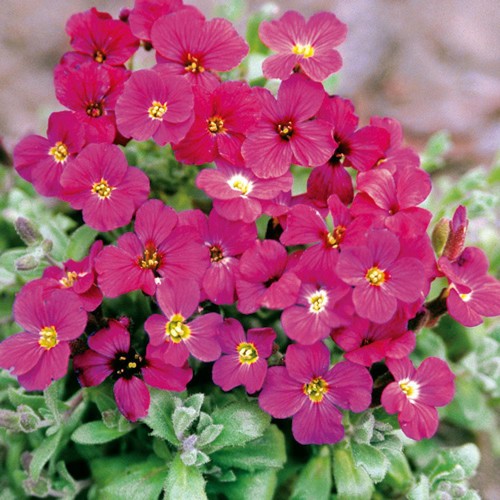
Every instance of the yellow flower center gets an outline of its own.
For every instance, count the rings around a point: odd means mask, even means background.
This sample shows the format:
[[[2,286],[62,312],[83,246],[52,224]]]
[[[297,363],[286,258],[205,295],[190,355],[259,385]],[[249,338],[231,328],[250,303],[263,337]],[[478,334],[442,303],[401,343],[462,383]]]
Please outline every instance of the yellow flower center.
[[[308,299],[309,305],[310,303],[309,311],[313,313],[318,313],[322,312],[325,308],[328,302],[328,296],[326,290],[319,290],[311,295]]]
[[[468,302],[471,298],[472,294],[470,293],[463,293],[459,294],[460,297],[464,302]]]
[[[329,388],[328,383],[321,377],[317,377],[313,379],[307,384],[304,384],[303,388],[303,392],[309,397],[312,402],[317,403],[322,402],[324,395],[328,392]]]
[[[93,55],[93,59],[98,63],[102,63],[105,61],[106,57],[106,56],[102,51],[98,50],[96,50]]]
[[[142,258],[139,258],[139,266],[144,269],[148,269],[155,270],[160,266],[161,258],[158,254],[156,248],[152,247],[148,247],[144,250]]]
[[[99,102],[100,103],[96,103],[92,102],[87,105],[86,110],[87,115],[93,118],[97,118],[103,115],[104,110],[103,109],[103,104]]]
[[[61,163],[65,162],[69,154],[68,151],[67,147],[63,142],[59,141],[55,143],[55,144],[51,149],[50,147],[49,154],[53,157],[56,162]]]
[[[242,364],[252,364],[256,362],[259,358],[257,349],[253,343],[243,342],[236,347],[236,349],[239,355],[239,362]]]
[[[278,124],[277,129],[278,134],[279,134],[282,139],[289,140],[293,134],[293,125],[291,121],[287,121],[289,122]]]
[[[101,179],[100,181],[93,184],[92,189],[92,193],[96,194],[98,195],[100,199],[106,199],[110,198],[111,194],[111,192],[116,188],[109,186],[108,182],[104,179]]]
[[[216,134],[217,133],[221,133],[225,132],[226,129],[224,127],[224,122],[222,118],[218,116],[214,116],[207,120],[207,122],[208,130],[212,133]]]
[[[189,53],[187,55],[187,60],[184,67],[186,72],[197,73],[201,73],[205,71],[204,67],[202,67],[197,57],[193,56]]]
[[[57,345],[58,343],[56,330],[54,326],[45,327],[40,330],[39,335],[39,342],[38,340],[39,345],[47,350],[49,350]]]
[[[251,192],[253,185],[253,183],[246,178],[242,174],[237,174],[233,176],[228,180],[229,186],[234,190],[239,191],[244,196]]]
[[[217,245],[212,245],[209,250],[210,250],[210,254],[211,262],[217,262],[221,261],[224,258],[223,255],[222,249]]]
[[[184,317],[179,314],[175,314],[165,326],[165,331],[166,341],[170,340],[175,343],[179,343],[183,340],[187,340],[191,335],[191,331],[189,327],[184,322]]]
[[[294,54],[301,55],[305,58],[309,58],[313,56],[315,51],[314,47],[312,45],[308,44],[304,45],[300,44],[297,44],[293,46],[292,51]]]
[[[167,104],[166,102],[162,104],[158,101],[153,101],[151,106],[148,110],[149,117],[154,120],[163,120],[163,116],[167,111]]]
[[[368,269],[365,276],[366,280],[373,286],[379,286],[383,284],[389,278],[388,273],[380,269],[376,266],[371,267],[373,268]]]
[[[328,233],[326,236],[327,243],[332,247],[334,248],[338,248],[344,237],[344,235],[346,230],[345,226],[339,225],[333,231]]]
[[[69,271],[66,273],[66,277],[60,278],[62,279],[58,281],[66,288],[72,287],[74,283],[78,278],[78,274],[73,271]]]
[[[399,382],[399,385],[401,389],[407,397],[407,398],[411,399],[415,399],[418,397],[419,391],[419,386],[416,382],[409,379],[404,379]]]

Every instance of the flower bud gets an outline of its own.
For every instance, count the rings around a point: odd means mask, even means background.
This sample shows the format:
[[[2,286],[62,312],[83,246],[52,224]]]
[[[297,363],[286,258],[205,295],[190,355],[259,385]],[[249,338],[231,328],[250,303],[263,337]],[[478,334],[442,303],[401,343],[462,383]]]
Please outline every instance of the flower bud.
[[[19,415],[19,424],[21,432],[29,433],[34,431],[39,428],[40,418],[36,414],[31,407],[24,405],[20,405],[16,408]]]
[[[465,244],[465,240],[468,226],[467,212],[464,206],[460,205],[456,210],[450,225],[450,233],[446,242],[442,255],[446,257],[451,261],[455,260],[461,254]]]
[[[438,222],[433,229],[431,238],[434,251],[439,258],[441,256],[445,247],[451,231],[451,221],[447,218],[442,217]]]
[[[39,260],[32,254],[22,256],[15,261],[15,266],[16,270],[21,271],[29,271],[37,268],[39,264]]]
[[[19,432],[19,416],[16,412],[9,410],[0,409],[0,426],[8,430],[15,432]]]
[[[38,244],[42,241],[43,237],[39,231],[31,221],[23,217],[18,217],[15,222],[15,227],[16,231],[20,237],[26,245],[31,246]]]
[[[52,251],[53,247],[53,243],[52,240],[48,239],[44,239],[41,244],[42,249],[44,253],[48,254]]]

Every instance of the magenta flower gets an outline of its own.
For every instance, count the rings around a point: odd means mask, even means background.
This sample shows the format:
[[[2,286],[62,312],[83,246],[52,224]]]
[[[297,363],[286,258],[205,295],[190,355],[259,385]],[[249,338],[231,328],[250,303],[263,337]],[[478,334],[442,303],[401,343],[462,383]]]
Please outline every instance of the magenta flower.
[[[310,269],[304,269],[297,274],[302,281],[297,299],[296,304],[284,309],[281,318],[283,329],[288,337],[302,344],[308,345],[313,344],[329,336],[333,329],[350,323],[353,309],[350,297],[350,287],[345,284],[332,272],[326,273],[315,266]]]
[[[125,88],[116,105],[116,116],[118,128],[121,134],[139,141],[144,141],[152,137],[156,143],[162,146],[166,144],[180,141],[189,129],[194,119],[193,106],[193,96],[190,85],[182,78],[171,76],[167,79],[163,79],[157,72],[145,69],[134,72],[126,83]]]
[[[399,257],[400,245],[398,238],[387,230],[373,230],[367,236],[366,246],[360,247],[349,247],[340,254],[336,270],[338,276],[346,283],[353,286],[353,302],[358,315],[379,324],[388,322],[395,314],[399,303],[411,303],[419,299],[423,301],[424,273],[423,265],[415,258],[409,257]]]
[[[118,97],[123,90],[123,85],[129,75],[128,71],[114,67],[96,64],[92,62],[87,62],[76,67],[71,67],[67,65],[60,65],[55,68],[54,77],[56,96],[60,103],[75,112],[77,119],[84,125],[86,142],[101,142],[112,143],[116,135],[116,127],[114,113],[114,108]]]
[[[257,125],[250,130],[242,148],[242,153],[247,165],[257,176],[262,178],[279,177],[286,173],[292,163],[308,167],[323,165],[334,152],[336,145],[332,138],[331,125],[323,120],[313,119],[321,107],[326,94],[321,84],[310,80],[303,75],[296,74],[281,84],[276,100],[267,89],[256,89],[262,108],[262,115]]]
[[[300,286],[300,280],[293,272],[287,271],[288,257],[285,247],[275,240],[258,240],[254,245],[244,252],[240,259],[239,271],[236,281],[236,287],[238,298],[237,308],[241,313],[248,314],[255,312],[261,307],[272,309],[282,309],[293,305],[296,301]]]
[[[286,367],[273,367],[269,369],[259,400],[260,407],[275,418],[293,417],[292,424],[292,431],[295,438],[300,444],[330,444],[340,441],[344,435],[344,429],[342,425],[342,412],[337,408],[348,409],[354,412],[361,412],[367,409],[371,402],[372,378],[366,368],[347,361],[338,363],[330,369],[330,352],[324,344],[317,343],[311,346],[289,345],[286,354]]]
[[[431,190],[431,183],[429,174],[423,170],[409,166],[399,168],[393,175],[389,170],[382,168],[365,172],[359,173],[357,179],[357,187],[360,193],[356,195],[351,208],[352,214],[356,216],[363,215],[369,215],[375,218],[378,227],[386,227],[395,233],[409,237],[415,237],[425,233],[432,215],[428,210],[415,206],[425,201]]]
[[[414,349],[416,344],[415,332],[407,330],[407,320],[397,317],[387,323],[381,324],[372,323],[365,319],[355,317],[350,326],[335,330],[332,334],[332,338],[345,352],[344,357],[349,361],[369,367],[374,363],[380,361],[386,357],[395,358],[407,357]]]
[[[89,350],[82,354],[75,356],[73,364],[80,384],[86,387],[99,385],[111,375],[115,380],[113,392],[118,409],[128,420],[134,422],[147,415],[150,403],[150,395],[147,386],[151,386],[163,390],[181,392],[185,390],[187,383],[192,379],[192,371],[188,366],[175,367],[166,363],[159,357],[157,352],[148,345],[146,349],[146,356],[139,355],[130,345],[130,335],[126,327],[118,321],[111,320],[107,328],[103,328],[88,338]]]
[[[170,281],[181,279],[192,278],[200,282],[208,266],[209,258],[199,236],[194,229],[187,227],[177,227],[178,217],[174,210],[159,200],[149,200],[138,209],[135,221],[135,233],[125,233],[117,239],[117,246],[106,246],[96,259],[95,267],[98,274],[98,284],[104,295],[111,298],[139,289],[150,296],[155,293],[158,279],[165,278]]]
[[[299,69],[313,80],[320,82],[324,80],[331,74],[339,70],[342,65],[342,59],[339,53],[333,49],[345,40],[347,32],[347,28],[345,24],[339,21],[333,13],[327,12],[316,13],[306,22],[303,16],[295,11],[287,11],[279,20],[263,21],[259,28],[259,35],[264,44],[278,53],[267,58],[262,65],[265,78],[277,78],[285,81],[295,71]]]
[[[227,318],[219,328],[218,339],[221,346],[223,355],[214,363],[212,375],[213,382],[221,387],[224,391],[228,391],[242,384],[248,393],[252,394],[261,389],[267,373],[267,359],[272,353],[274,340],[276,339],[276,334],[272,328],[257,328],[249,329],[246,335],[241,324],[233,318]]]
[[[500,282],[487,274],[489,266],[488,258],[481,249],[473,247],[466,247],[453,263],[445,257],[441,257],[438,262],[439,267],[450,282],[449,293],[446,301],[448,312],[455,320],[464,325],[470,327],[477,326],[483,322],[483,317],[494,317],[500,315]]]
[[[247,131],[255,122],[260,113],[259,103],[255,94],[245,82],[230,81],[220,84],[211,93],[201,88],[194,88],[195,101],[194,106],[195,118],[192,126],[183,140],[172,146],[177,160],[184,163],[198,165],[211,162],[220,158],[239,166],[243,166],[243,159],[241,155],[241,147]]]
[[[408,358],[400,359],[387,359],[386,364],[395,380],[384,389],[381,399],[384,409],[390,414],[398,413],[398,418],[401,428],[405,435],[416,440],[432,437],[438,429],[438,414],[435,407],[446,406],[453,398],[455,389],[454,384],[454,376],[445,361],[434,357],[430,357],[424,360],[417,370]]]
[[[149,179],[142,171],[134,167],[129,167],[125,156],[118,146],[110,144],[90,144],[82,150],[77,159],[65,168],[61,176],[62,198],[70,203],[72,208],[82,210],[85,223],[98,231],[109,231],[125,225],[130,222],[135,211],[147,198],[149,194]]]
[[[182,219],[180,223],[193,227],[201,237],[210,256],[210,267],[206,270],[202,283],[203,290],[209,300],[216,304],[232,304],[235,300],[235,276],[239,263],[239,256],[257,240],[257,229],[254,223],[246,223],[238,221],[229,221],[221,217],[215,210],[211,211],[208,218],[199,210],[180,214]]]
[[[328,206],[328,198],[335,193],[345,206],[352,202],[354,195],[353,183],[349,172],[333,156],[334,160],[325,164],[315,168],[311,172],[307,182],[307,191],[306,195],[310,203],[316,208],[323,209]]]
[[[102,249],[103,245],[102,241],[96,241],[92,246],[87,257],[80,261],[69,260],[63,263],[63,268],[52,266],[46,268],[43,273],[42,279],[46,288],[67,290],[74,293],[80,300],[83,308],[87,311],[93,311],[101,304],[103,296],[96,284],[96,274],[94,268],[94,262],[95,258]]]
[[[215,88],[220,80],[214,71],[229,71],[238,66],[243,58],[247,55],[249,49],[247,44],[227,19],[218,18],[208,21],[197,11],[189,9],[164,16],[157,20],[153,26],[151,33],[152,43],[158,54],[158,61],[165,67],[165,71],[173,75],[183,75],[193,84],[210,90]]]
[[[0,343],[0,368],[12,369],[12,374],[17,376],[19,382],[26,390],[43,390],[50,385],[52,381],[60,379],[66,375],[70,353],[69,343],[80,336],[83,332],[87,323],[87,315],[81,306],[80,300],[72,294],[65,291],[56,290],[48,294],[39,283],[29,283],[23,287],[16,297],[13,310],[15,320],[25,331],[10,336]]]
[[[144,327],[150,338],[151,346],[162,347],[159,351],[166,361],[176,366],[183,366],[190,354],[202,361],[208,362],[218,359],[221,353],[221,349],[216,337],[217,331],[222,322],[222,318],[219,314],[211,313],[199,316],[192,320],[188,319],[197,311],[200,298],[199,286],[194,280],[184,279],[172,283],[164,282],[158,286],[156,293],[157,302],[163,314],[154,314],[147,319]]]
[[[120,20],[115,20],[108,14],[93,8],[87,11],[78,13],[70,17],[66,24],[66,32],[71,38],[70,43],[75,52],[66,53],[63,57],[63,63],[70,61],[70,64],[92,60],[100,64],[107,64],[113,66],[123,66],[137,50],[139,46],[139,40],[133,36],[128,25]]]
[[[83,147],[85,143],[83,127],[73,112],[65,111],[52,113],[48,119],[47,138],[36,135],[27,136],[17,144],[13,152],[15,169],[21,177],[31,183],[39,193],[45,196],[59,196],[61,190],[60,177],[64,167],[70,164]]]

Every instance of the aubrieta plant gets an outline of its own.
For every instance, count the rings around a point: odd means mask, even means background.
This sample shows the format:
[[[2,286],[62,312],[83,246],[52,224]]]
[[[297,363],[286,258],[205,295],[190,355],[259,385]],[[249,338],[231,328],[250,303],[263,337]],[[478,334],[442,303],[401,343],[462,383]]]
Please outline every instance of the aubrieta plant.
[[[21,140],[14,149],[14,168],[39,194],[66,202],[66,212],[82,226],[74,232],[78,251],[56,259],[34,223],[19,217],[16,231],[29,246],[38,246],[39,258],[18,258],[17,270],[44,272],[24,285],[15,298],[12,315],[22,330],[0,342],[0,364],[28,391],[44,391],[44,397],[19,391],[11,378],[9,397],[13,410],[2,410],[1,423],[10,433],[26,432],[34,436],[29,451],[13,459],[4,485],[11,494],[73,498],[85,492],[92,498],[157,498],[163,493],[167,499],[254,498],[381,498],[408,494],[410,498],[476,498],[466,481],[473,474],[474,450],[459,447],[430,454],[428,463],[408,464],[402,445],[434,436],[439,426],[438,408],[448,405],[455,395],[455,375],[438,353],[414,363],[412,355],[421,329],[434,327],[445,314],[471,328],[500,313],[500,282],[488,275],[489,260],[481,249],[465,246],[468,221],[465,206],[458,206],[452,220],[442,219],[429,237],[430,211],[420,206],[431,192],[431,181],[414,151],[404,145],[400,123],[388,117],[372,117],[368,125],[360,126],[352,101],[326,92],[323,82],[343,66],[337,48],[346,38],[347,28],[332,12],[319,12],[306,19],[295,10],[261,22],[253,42],[263,56],[262,76],[247,82],[249,45],[226,18],[207,19],[199,10],[178,0],[136,0],[132,10],[123,9],[118,20],[95,9],[73,15],[65,25],[71,46],[54,71],[55,96],[67,110],[50,114],[46,137],[32,135]],[[153,67],[132,69],[137,50],[151,51],[157,59]],[[298,190],[297,179],[308,177],[305,192]],[[22,477],[24,492],[14,490],[15,478]],[[448,460],[454,464],[454,474],[441,466]],[[180,203],[177,194],[183,190],[189,202]]]

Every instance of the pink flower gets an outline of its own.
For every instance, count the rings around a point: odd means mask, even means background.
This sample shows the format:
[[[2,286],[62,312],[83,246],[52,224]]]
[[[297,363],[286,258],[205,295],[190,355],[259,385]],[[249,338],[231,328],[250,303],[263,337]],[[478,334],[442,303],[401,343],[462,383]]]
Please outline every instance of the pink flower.
[[[378,227],[386,227],[395,233],[409,237],[415,237],[425,233],[432,215],[428,210],[416,206],[426,199],[431,190],[431,183],[429,174],[422,170],[409,166],[399,168],[393,175],[389,170],[381,168],[358,174],[357,187],[360,193],[356,195],[351,208],[352,214],[356,216],[363,215],[369,215],[375,218]]]
[[[353,183],[350,175],[346,169],[333,156],[334,160],[313,169],[307,181],[307,197],[310,203],[316,208],[323,209],[328,206],[327,199],[335,193],[346,206],[352,202],[354,195]]]
[[[83,147],[85,142],[84,135],[84,130],[74,113],[66,111],[52,113],[49,118],[47,132],[47,139],[37,135],[30,135],[19,142],[14,149],[14,165],[16,170],[21,177],[34,185],[36,191],[45,196],[59,196],[61,190],[60,177],[64,167],[70,164]]]
[[[171,76],[167,79],[163,79],[154,71],[145,69],[134,72],[125,85],[125,89],[118,100],[116,106],[116,116],[118,128],[121,134],[139,141],[144,141],[152,137],[160,146],[180,141],[189,129],[194,119],[193,106],[193,97],[190,85],[182,78]]]
[[[257,230],[254,223],[246,223],[238,221],[229,221],[221,217],[216,211],[212,210],[207,218],[200,210],[182,213],[182,223],[194,228],[200,236],[204,243],[210,256],[210,266],[206,271],[202,282],[203,290],[209,300],[216,304],[232,304],[235,300],[235,276],[239,263],[239,256],[257,240]]]
[[[235,165],[243,165],[243,159],[241,155],[241,147],[247,131],[255,122],[260,113],[259,102],[246,82],[229,81],[221,84],[214,89],[211,93],[201,88],[194,88],[195,101],[194,106],[195,118],[192,126],[183,140],[172,146],[177,160],[184,163],[200,165],[221,158]]]
[[[338,276],[346,283],[353,286],[353,302],[358,315],[379,324],[388,322],[395,314],[399,303],[410,303],[423,298],[422,290],[424,286],[424,269],[422,265],[416,258],[408,257],[399,257],[400,245],[398,238],[387,230],[374,230],[368,234],[365,247],[349,247],[340,254],[336,270]]]
[[[181,392],[185,390],[187,383],[192,379],[192,370],[186,366],[177,367],[167,364],[161,359],[155,349],[148,345],[146,349],[146,356],[140,356],[130,344],[130,335],[126,327],[118,321],[111,320],[107,328],[103,328],[88,338],[88,344],[90,349],[74,358],[74,368],[78,376],[79,381],[84,387],[100,385],[107,377],[112,376],[116,381],[114,385],[114,395],[119,411],[129,420],[133,422],[147,415],[150,403],[150,396],[147,385],[163,390]]]
[[[239,271],[236,282],[236,286],[238,298],[238,310],[245,315],[255,312],[261,307],[272,309],[282,309],[293,305],[296,301],[300,286],[300,279],[292,272],[287,270],[288,258],[286,250],[279,242],[272,240],[258,240],[254,245],[244,252],[240,259]]]
[[[441,257],[438,262],[438,266],[450,282],[449,292],[446,302],[449,314],[458,322],[469,327],[477,326],[483,322],[483,317],[494,317],[500,315],[500,282],[493,277],[487,275],[489,265],[488,258],[481,249],[473,247],[466,247],[453,263],[445,257]]]
[[[209,362],[218,359],[221,353],[221,349],[216,337],[217,331],[222,322],[222,318],[219,314],[211,313],[199,316],[189,321],[190,317],[197,311],[200,298],[199,286],[194,280],[184,279],[172,283],[164,282],[157,287],[156,297],[158,304],[163,314],[154,314],[147,319],[144,327],[150,338],[151,345],[162,348],[158,350],[166,361],[177,366],[182,366],[191,354],[196,358],[202,361]]]
[[[117,239],[117,247],[111,246],[105,247],[96,259],[95,267],[98,274],[98,284],[104,295],[111,298],[139,289],[150,296],[156,292],[157,278],[165,278],[169,280],[192,278],[200,282],[209,264],[209,258],[199,236],[193,228],[185,227],[177,227],[178,217],[174,210],[159,200],[149,200],[138,209],[135,222],[135,233],[126,233]]]
[[[232,318],[227,318],[219,329],[218,338],[223,354],[214,364],[212,374],[213,382],[221,387],[224,391],[228,391],[242,384],[248,393],[252,394],[261,389],[267,373],[267,358],[271,355],[276,334],[272,328],[257,328],[249,329],[246,335],[240,323]]]
[[[409,437],[416,440],[433,437],[438,427],[438,414],[435,407],[444,406],[452,401],[454,394],[454,375],[444,361],[433,356],[424,360],[416,371],[409,358],[399,359],[387,359],[386,364],[395,380],[384,389],[381,400],[384,408],[389,414],[398,413],[398,418],[402,431]]]
[[[56,290],[51,293],[46,293],[43,286],[38,283],[28,283],[17,295],[13,309],[15,321],[25,330],[11,336],[0,343],[0,367],[6,369],[13,369],[12,373],[17,376],[20,384],[28,390],[43,390],[50,385],[52,381],[60,379],[66,375],[70,353],[69,343],[81,335],[87,323],[87,315],[81,306],[80,300],[72,294],[65,291]]]
[[[196,182],[197,187],[204,190],[213,200],[213,208],[224,218],[233,221],[240,220],[247,223],[254,222],[263,212],[263,205],[266,201],[274,199],[282,193],[290,190],[294,179],[289,171],[282,176],[272,179],[261,179],[255,176],[251,170],[243,167],[238,167],[218,160],[216,169],[203,169],[198,175]]]
[[[276,100],[267,89],[257,89],[262,108],[262,115],[257,125],[250,130],[241,150],[247,165],[258,177],[267,178],[281,176],[286,173],[292,163],[309,167],[322,165],[331,157],[336,145],[332,138],[331,125],[323,120],[313,119],[322,105],[325,93],[321,84],[312,81],[303,75],[296,74],[281,84]]]
[[[104,142],[111,143],[115,140],[116,130],[114,111],[117,98],[123,90],[123,85],[129,75],[128,71],[115,67],[99,65],[89,61],[77,67],[62,65],[57,66],[54,73],[56,96],[61,104],[74,111],[78,120],[83,124],[85,131],[85,138],[87,142]]]
[[[341,440],[345,434],[342,424],[342,413],[338,408],[349,409],[354,412],[362,412],[368,408],[371,401],[372,379],[367,369],[347,361],[338,363],[330,369],[330,352],[324,344],[317,343],[311,346],[289,345],[286,354],[286,367],[273,367],[269,369],[259,400],[260,407],[275,418],[293,417],[292,424],[292,431],[295,438],[300,444],[332,444]]]
[[[129,223],[136,209],[147,199],[149,192],[149,179],[142,171],[134,167],[129,167],[125,156],[118,146],[110,144],[90,144],[81,152],[76,160],[66,167],[61,177],[62,193],[62,198],[70,203],[73,208],[82,210],[85,223],[99,231],[109,231],[125,225]]]
[[[109,14],[97,11],[97,9],[93,8],[84,12],[78,13],[70,17],[66,24],[66,32],[71,38],[70,43],[75,52],[66,53],[63,57],[63,63],[71,59],[71,64],[78,62],[82,63],[89,60],[114,66],[124,65],[137,50],[139,46],[139,40],[133,36],[128,25],[121,21],[112,19]]]
[[[345,40],[347,32],[347,26],[338,20],[335,15],[329,12],[321,12],[314,15],[306,22],[303,16],[295,11],[287,11],[279,20],[263,21],[259,28],[259,35],[264,44],[278,53],[267,58],[263,64],[263,71],[266,78],[278,78],[285,81],[298,68],[313,80],[320,82],[342,67],[342,58],[334,48]]]
[[[206,21],[200,13],[189,10],[182,10],[175,13],[161,17],[153,26],[151,33],[152,42],[158,54],[158,60],[168,73],[175,75],[183,75],[193,84],[210,90],[215,88],[220,80],[214,71],[229,71],[238,66],[241,61],[248,53],[248,45],[228,20],[220,18]]]

